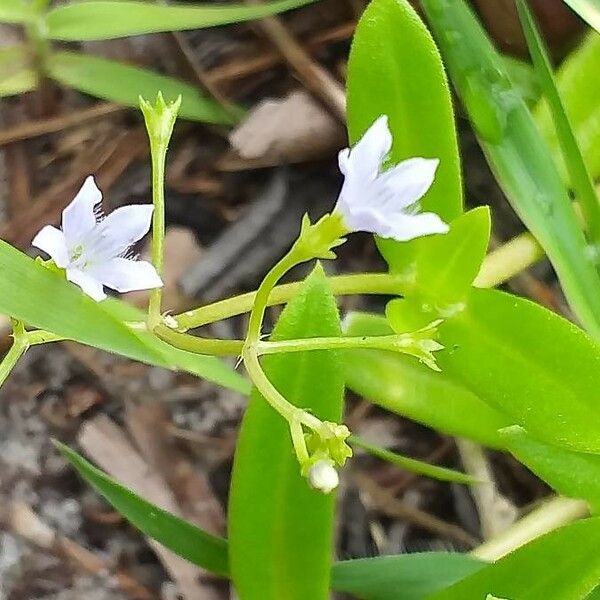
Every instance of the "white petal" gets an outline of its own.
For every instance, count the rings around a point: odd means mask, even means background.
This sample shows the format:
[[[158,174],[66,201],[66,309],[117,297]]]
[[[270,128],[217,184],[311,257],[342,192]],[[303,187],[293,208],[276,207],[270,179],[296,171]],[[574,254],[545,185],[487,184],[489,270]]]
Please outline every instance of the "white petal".
[[[116,209],[102,221],[98,225],[85,242],[85,253],[91,263],[99,264],[124,253],[136,242],[142,238],[150,229],[154,205],[148,204],[142,205],[129,205]]]
[[[96,185],[93,177],[89,176],[71,203],[63,210],[62,217],[62,229],[70,247],[81,241],[84,236],[94,229],[96,222],[95,207],[102,201],[102,194]]]
[[[90,268],[89,273],[96,279],[101,282],[106,286],[120,292],[125,292],[157,288],[163,285],[162,281],[152,264],[148,262],[132,260],[118,257],[96,266]]]
[[[402,161],[394,167],[381,174],[376,181],[376,185],[385,187],[386,204],[381,207],[391,211],[396,211],[407,207],[418,201],[428,190],[432,185],[439,162],[438,159],[413,158]]]
[[[93,278],[92,276],[78,269],[69,268],[66,272],[67,279],[81,288],[83,292],[98,302],[103,300],[107,297],[103,289],[102,283]]]
[[[308,481],[313,488],[327,494],[329,493],[339,485],[339,476],[331,461],[327,460],[319,460],[310,467],[308,474]]]
[[[52,226],[48,225],[41,229],[31,242],[31,244],[47,253],[54,261],[57,266],[61,268],[65,268],[69,262],[68,252],[65,237],[62,231]]]
[[[412,239],[433,234],[440,234],[447,233],[449,229],[448,225],[436,214],[431,212],[413,215],[403,214],[396,215],[393,219],[386,221],[383,230],[377,233],[382,237],[395,239],[397,241],[408,241]]]
[[[388,119],[386,115],[382,115],[373,123],[363,136],[351,150],[349,156],[344,165],[339,165],[346,168],[345,174],[348,176],[351,169],[353,175],[366,181],[374,179],[379,172],[381,164],[385,157],[389,154],[392,143],[392,136],[388,126]],[[340,162],[344,163],[343,155]]]

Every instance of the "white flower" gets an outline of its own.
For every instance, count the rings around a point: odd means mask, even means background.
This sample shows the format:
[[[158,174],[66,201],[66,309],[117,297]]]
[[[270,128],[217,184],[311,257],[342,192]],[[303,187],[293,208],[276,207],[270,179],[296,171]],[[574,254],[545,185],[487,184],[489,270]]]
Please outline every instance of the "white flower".
[[[310,467],[308,474],[308,480],[310,485],[315,489],[327,494],[337,487],[339,483],[339,477],[337,471],[333,465],[333,461],[329,460],[319,460]]]
[[[415,158],[405,160],[385,171],[381,171],[382,164],[392,147],[392,136],[388,126],[387,116],[383,115],[376,120],[352,149],[346,148],[339,153],[339,167],[345,178],[336,208],[343,216],[346,226],[352,231],[367,231],[383,237],[403,241],[427,235],[447,232],[449,228],[436,213],[418,213],[418,201],[432,185],[439,161],[435,159]]]
[[[33,238],[32,245],[49,254],[57,266],[66,270],[67,279],[77,285],[88,295],[98,302],[106,298],[103,286],[122,292],[162,287],[162,282],[152,263],[126,257],[130,247],[144,236],[150,228],[153,210],[153,205],[132,205],[118,208],[105,218],[100,217],[101,192],[90,175],[85,181],[77,195],[62,212],[62,230],[47,225]]]

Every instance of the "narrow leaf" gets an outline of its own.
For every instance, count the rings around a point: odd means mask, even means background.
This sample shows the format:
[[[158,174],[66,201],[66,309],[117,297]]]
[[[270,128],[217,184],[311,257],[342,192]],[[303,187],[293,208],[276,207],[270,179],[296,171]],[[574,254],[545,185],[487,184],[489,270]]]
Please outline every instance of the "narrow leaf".
[[[588,172],[581,152],[554,79],[552,67],[543,41],[530,10],[524,0],[517,0],[517,9],[526,38],[532,60],[542,86],[543,92],[551,111],[558,138],[562,149],[563,157],[569,173],[571,184],[580,203],[588,229],[589,236],[593,243],[598,243],[600,239],[600,203],[593,184],[591,176]]]
[[[0,4],[0,22],[17,24],[26,22],[33,15],[32,3],[25,0],[3,0]]]
[[[521,600],[581,600],[596,587],[600,578],[600,556],[597,550],[600,540],[600,518],[593,518],[578,522],[556,530],[533,541],[494,563],[481,569],[445,590],[428,596],[428,600],[446,600],[485,599],[489,594],[501,599]]]
[[[74,52],[56,52],[49,57],[47,64],[49,75],[54,79],[67,86],[88,94],[128,106],[138,107],[139,97],[154,98],[160,90],[166,101],[173,101],[181,94],[182,100],[179,116],[188,120],[221,124],[232,124],[232,116],[214,100],[202,95],[197,88],[184,82],[137,67],[123,64],[107,59]],[[75,5],[65,5],[68,8]]]
[[[438,51],[428,31],[407,0],[373,0],[364,12],[356,29],[348,64],[348,127],[350,142],[355,143],[378,116],[387,114],[394,142],[389,159],[390,166],[410,157],[438,158],[440,162],[434,183],[421,202],[423,209],[437,212],[447,222],[462,213],[462,183],[454,117],[449,87]],[[377,240],[380,249],[393,270],[405,270],[413,255],[411,243],[400,243],[388,240]]]
[[[150,33],[196,29],[252,20],[286,11],[309,3],[315,0],[277,0],[269,3],[252,5],[238,4],[175,4],[163,5],[137,1],[121,0],[93,0],[89,1],[77,1],[51,10],[46,17],[48,37],[55,40],[70,41],[102,40]]]
[[[483,568],[485,564],[465,554],[441,552],[428,552],[343,561],[336,563],[332,570],[333,588],[365,600],[421,600],[427,596],[457,582]]]
[[[600,279],[567,191],[553,162],[551,154],[537,128],[529,110],[510,80],[501,58],[464,0],[422,0],[422,4],[456,88],[474,126],[492,169],[514,208],[528,228],[539,241],[553,264],[571,306],[585,327],[595,338],[600,338]]]
[[[332,551],[334,497],[311,489],[300,473],[299,465],[293,451],[287,423],[255,390],[246,411],[237,443],[230,494],[229,515],[230,561],[234,583],[241,600],[324,600],[328,598],[330,568]],[[342,413],[343,379],[338,356],[330,350],[264,357],[265,371],[276,388],[292,403],[309,410],[321,419],[339,422]],[[319,267],[306,281],[300,293],[285,308],[272,335],[274,340],[320,336],[336,336],[340,333],[337,308],[323,272]]]
[[[598,32],[600,32],[600,5],[597,0],[564,0],[564,2],[570,6],[573,10],[593,28]]]
[[[600,509],[600,456],[596,454],[590,454],[574,452],[539,442],[517,425],[500,431],[501,435],[505,438],[506,447],[515,457],[558,492],[563,495],[587,500],[597,513]]]
[[[224,539],[216,537],[144,500],[106,475],[68,447],[60,443],[54,442],[61,453],[87,482],[130,522],[142,532],[193,563],[219,575],[227,575],[228,571],[227,543]]]
[[[64,337],[108,351],[151,364],[171,368],[180,368],[240,391],[247,391],[247,381],[217,358],[192,354],[173,348],[150,333],[131,329],[125,324],[125,320],[142,321],[142,312],[116,300],[108,300],[98,304],[60,275],[49,270],[0,239],[0,274],[3,286],[0,296],[0,313],[17,318],[32,326],[47,330]]]

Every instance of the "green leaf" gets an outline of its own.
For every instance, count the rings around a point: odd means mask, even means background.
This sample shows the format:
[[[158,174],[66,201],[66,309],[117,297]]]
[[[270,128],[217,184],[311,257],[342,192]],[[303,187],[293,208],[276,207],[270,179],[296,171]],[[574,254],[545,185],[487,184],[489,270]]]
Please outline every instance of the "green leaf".
[[[97,97],[137,108],[139,103],[139,97],[154,98],[160,90],[167,102],[175,100],[181,94],[182,100],[179,116],[189,120],[221,124],[232,124],[232,116],[214,100],[202,95],[197,88],[184,82],[137,67],[123,64],[107,59],[74,52],[56,52],[51,55],[47,62],[48,73],[54,79],[67,86]],[[66,5],[66,9],[75,5]]]
[[[22,23],[27,21],[33,14],[31,3],[24,0],[3,0],[0,4],[0,22],[9,23]]]
[[[581,45],[571,53],[561,65],[556,74],[556,81],[560,95],[564,102],[569,119],[575,131],[577,140],[588,168],[594,178],[600,177],[600,106],[598,99],[600,92],[600,80],[596,75],[600,69],[600,35],[593,30],[586,37]],[[568,181],[567,171],[560,148],[557,134],[547,102],[543,100],[537,104],[534,114],[536,122],[550,147],[564,180]]]
[[[50,39],[66,41],[77,41],[111,39],[148,33],[196,29],[251,20],[279,13],[308,4],[315,0],[279,0],[264,4],[251,5],[237,4],[177,4],[163,5],[144,2],[123,0],[76,1],[52,10],[46,16],[47,34]]]
[[[228,571],[227,543],[224,539],[214,536],[168,512],[144,500],[106,475],[68,447],[60,443],[55,443],[59,450],[85,480],[132,524],[146,535],[158,541],[169,549],[193,563],[219,575],[227,575]]]
[[[300,473],[300,468],[293,451],[287,422],[255,391],[245,414],[237,444],[230,493],[229,517],[230,555],[231,569],[237,592],[242,600],[316,600],[328,598],[329,574],[332,552],[334,495],[327,496],[310,488]],[[341,417],[344,384],[338,356],[333,351],[316,351],[294,354],[269,356],[264,358],[265,371],[276,388],[293,404],[308,409],[321,419],[338,422]],[[340,329],[336,304],[322,270],[319,266],[306,281],[300,293],[285,308],[272,335],[273,340],[340,335]]]
[[[351,390],[379,406],[445,433],[475,440],[487,446],[501,449],[503,442],[497,431],[513,423],[509,418],[489,406],[465,386],[442,373],[436,373],[416,360],[393,352],[369,350],[352,350],[344,353],[344,365],[346,369],[346,383]],[[393,332],[383,316],[360,313],[350,313],[344,320],[344,334],[350,336],[388,335]]]
[[[371,444],[355,436],[350,436],[350,446],[361,448],[371,455],[396,465],[407,471],[442,481],[448,481],[465,484],[471,484],[477,482],[472,476],[455,470],[435,465],[405,456]]]
[[[423,209],[436,212],[447,222],[462,213],[462,183],[453,109],[448,84],[438,51],[429,33],[407,0],[373,0],[364,12],[356,29],[348,64],[348,126],[350,142],[355,143],[378,116],[387,114],[394,142],[389,159],[389,164],[396,164],[404,159],[417,156],[441,159],[434,183],[422,201]],[[379,247],[393,270],[404,270],[412,257],[412,244],[378,239]]]
[[[450,225],[450,231],[444,235],[437,235],[419,239],[416,260],[416,277],[415,286],[418,293],[423,296],[434,299],[441,305],[454,303],[462,300],[468,293],[473,282],[479,271],[487,250],[490,234],[490,215],[488,207],[479,207],[454,219]]]
[[[593,28],[598,32],[600,32],[600,5],[597,0],[564,0],[564,2],[570,6],[573,10]]]
[[[591,176],[588,172],[581,152],[554,79],[553,71],[546,47],[530,10],[524,0],[517,0],[517,8],[534,66],[543,89],[543,92],[551,111],[555,127],[564,159],[576,197],[580,204],[587,226],[589,240],[596,244],[600,242],[600,208],[598,199]]]
[[[247,390],[247,382],[225,364],[213,357],[192,354],[173,348],[150,333],[134,330],[125,325],[124,320],[142,320],[141,311],[116,300],[108,300],[98,304],[60,275],[51,271],[0,239],[0,273],[2,277],[2,293],[0,297],[0,313],[22,320],[28,324],[70,339],[147,363],[170,368],[181,368],[230,388],[242,391]]]
[[[600,457],[596,454],[590,454],[574,452],[539,442],[531,436],[521,427],[515,426],[500,431],[504,439],[508,450],[521,462],[558,492],[563,495],[587,500],[597,513],[600,509]]]
[[[534,122],[531,114],[517,90],[513,87],[502,60],[464,0],[422,0],[421,4],[431,25],[456,88],[474,126],[492,169],[511,203],[525,224],[541,244],[555,268],[569,303],[587,330],[596,338],[600,338],[600,279],[567,191],[553,162],[551,154]]]
[[[592,518],[566,526],[541,537],[518,549],[495,563],[485,567],[447,589],[429,596],[427,600],[448,600],[485,599],[487,594],[492,594],[497,597],[518,600],[581,600],[596,587],[600,578],[600,555],[597,550],[600,540],[600,518]]]
[[[447,587],[483,568],[485,564],[465,554],[442,552],[428,552],[343,561],[334,564],[332,571],[333,588],[365,600],[421,600],[428,595]]]
[[[33,90],[37,87],[37,76],[35,72],[31,67],[28,48],[22,45],[0,49],[0,97],[10,96]]]
[[[514,424],[521,425],[541,441],[578,451],[600,453],[597,394],[600,387],[600,346],[574,324],[533,302],[500,291],[473,288],[466,308],[443,322],[439,329],[439,340],[446,348],[436,353],[437,362],[442,370],[442,377],[448,377],[461,384],[496,409],[510,416]]]

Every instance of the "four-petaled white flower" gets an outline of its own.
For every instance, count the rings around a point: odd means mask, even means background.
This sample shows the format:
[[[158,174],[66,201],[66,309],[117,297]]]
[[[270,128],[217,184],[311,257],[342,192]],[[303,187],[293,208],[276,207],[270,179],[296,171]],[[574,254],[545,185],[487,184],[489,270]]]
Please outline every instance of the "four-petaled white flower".
[[[339,484],[339,476],[332,460],[322,459],[314,463],[310,468],[308,472],[308,480],[310,485],[315,489],[327,494],[334,490]]]
[[[364,231],[400,241],[406,241],[431,234],[446,233],[449,228],[436,213],[419,213],[417,202],[432,185],[439,161],[435,159],[410,158],[382,172],[382,163],[389,154],[392,144],[392,136],[388,127],[387,116],[383,115],[376,120],[352,149],[346,148],[339,153],[339,167],[345,178],[336,207],[343,217],[346,226],[352,231]]]
[[[149,231],[154,205],[131,205],[118,208],[105,218],[100,215],[101,192],[90,175],[85,181],[77,195],[62,212],[62,229],[47,225],[34,237],[32,245],[46,252],[59,268],[65,269],[67,279],[78,286],[88,295],[98,302],[106,298],[103,286],[122,292],[156,288],[163,285],[161,280],[153,265],[148,262],[136,260],[128,256],[129,249]]]

